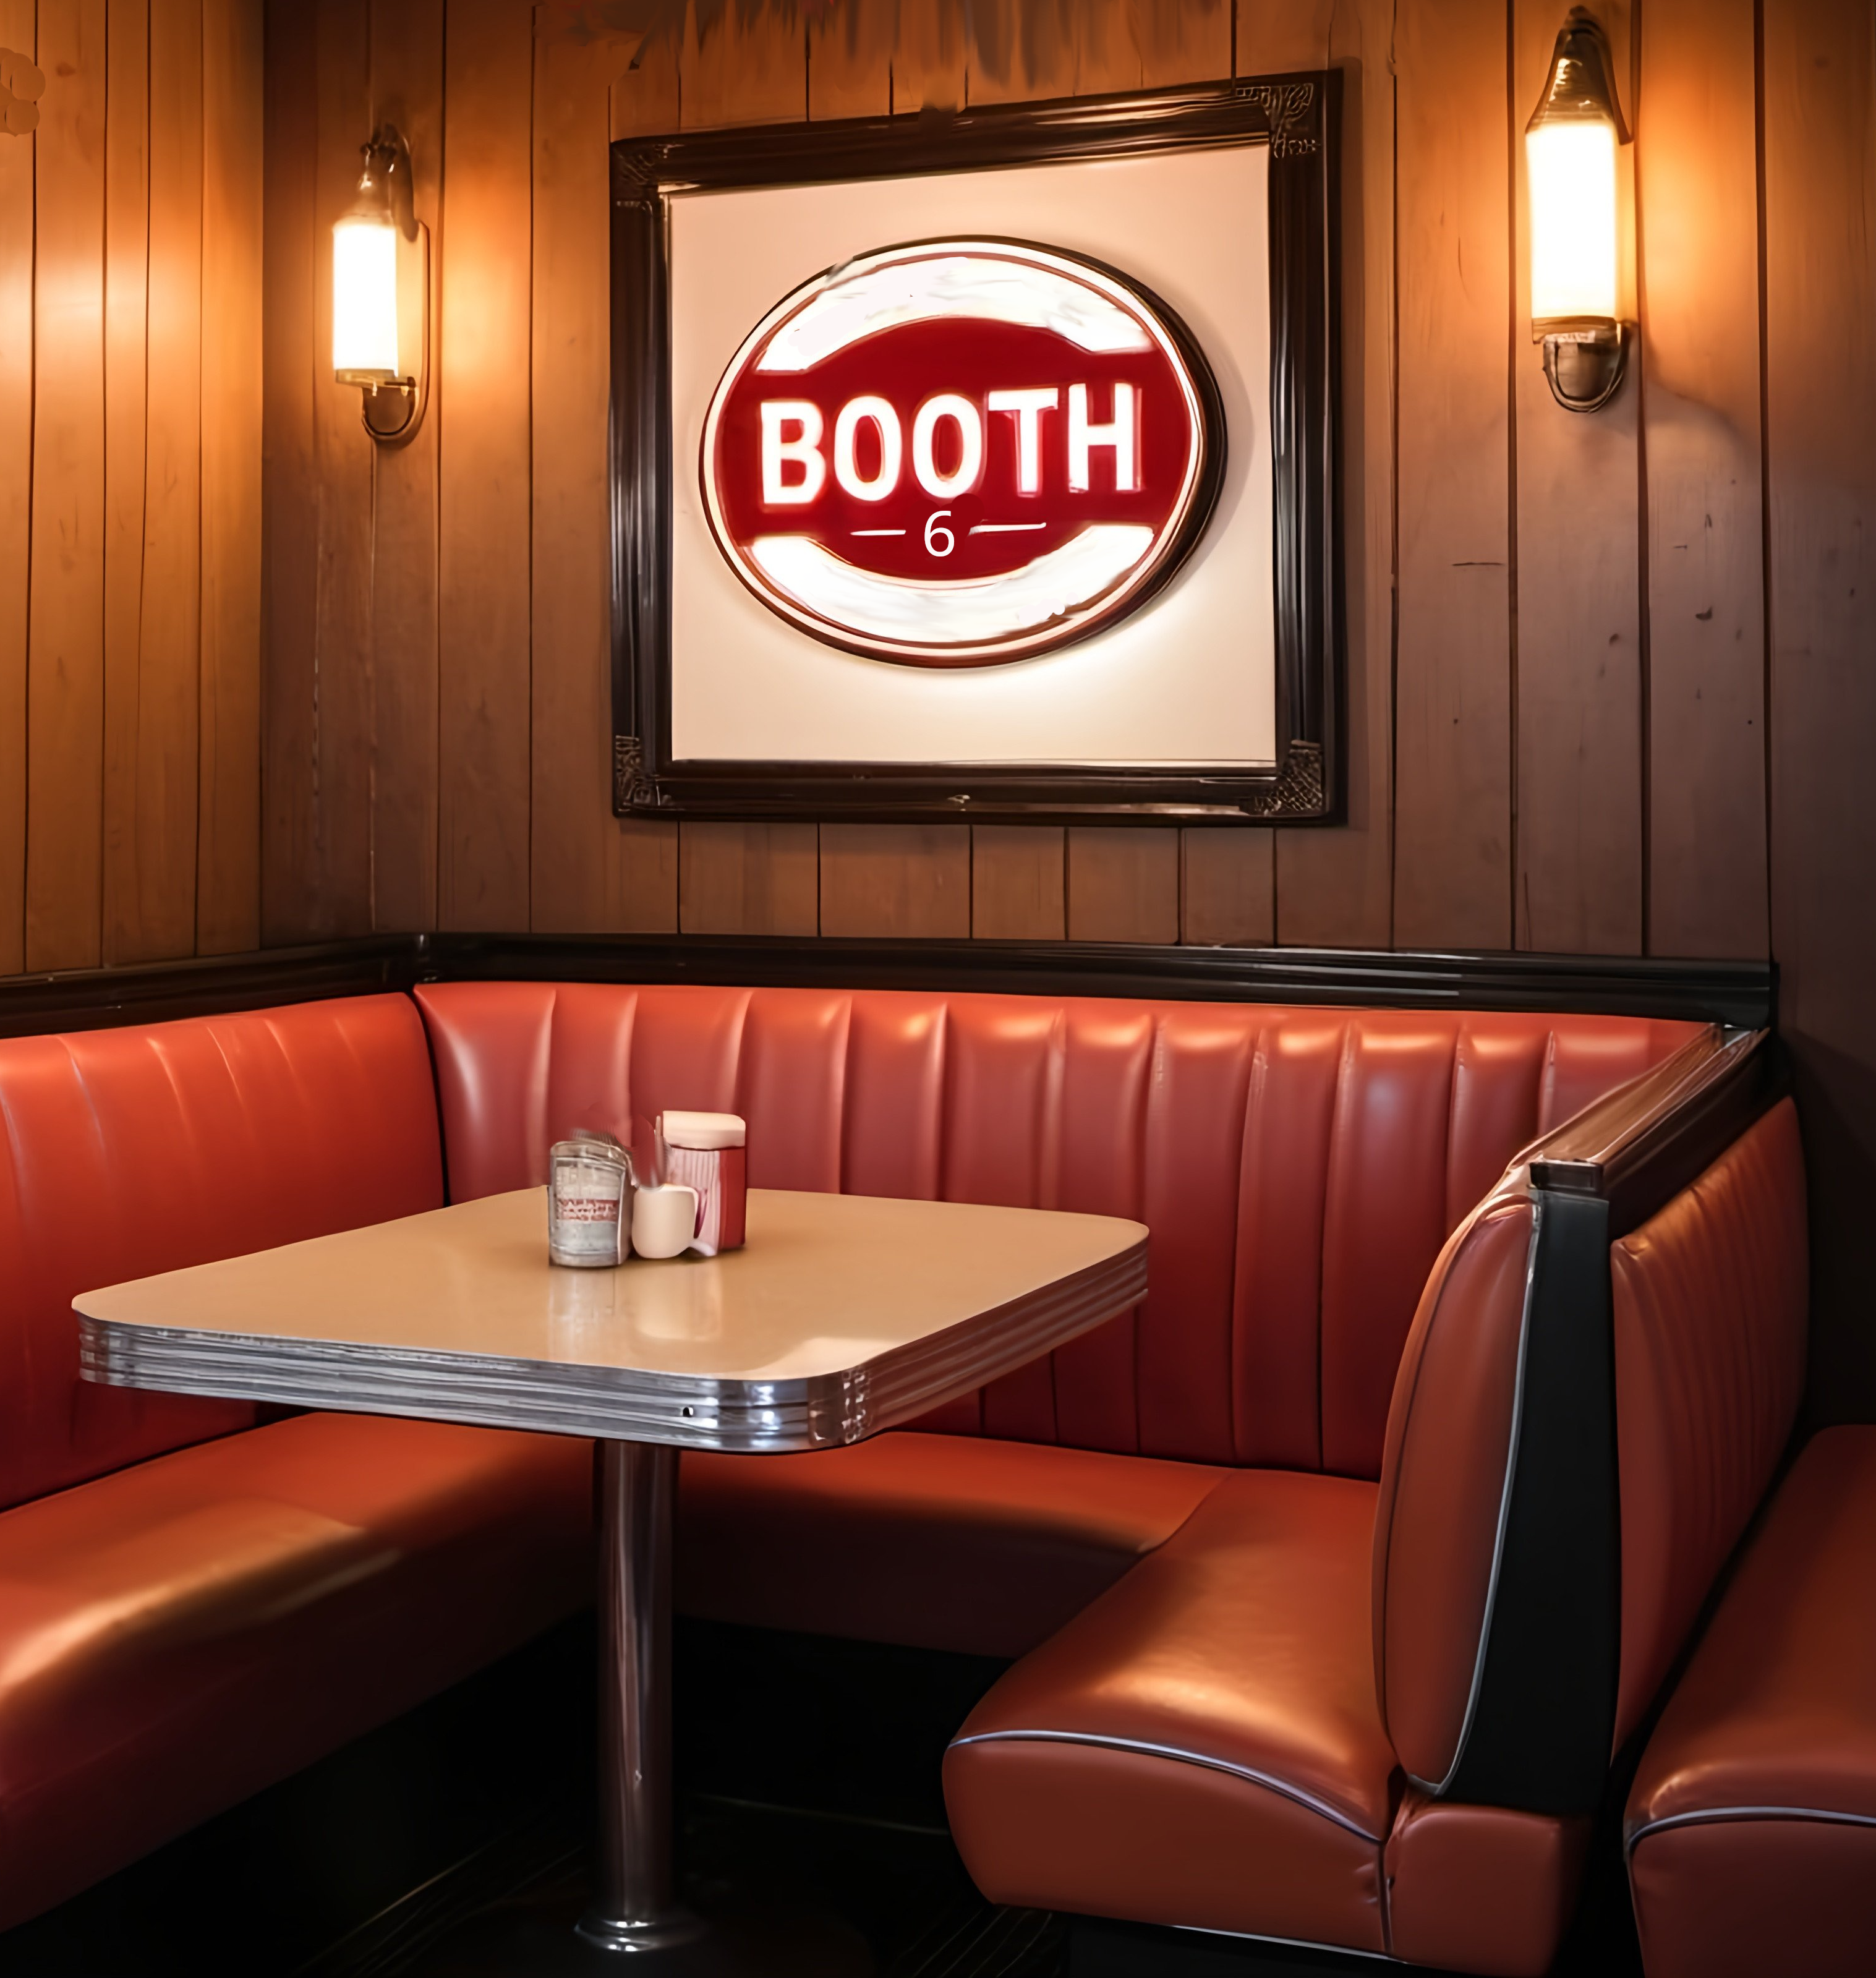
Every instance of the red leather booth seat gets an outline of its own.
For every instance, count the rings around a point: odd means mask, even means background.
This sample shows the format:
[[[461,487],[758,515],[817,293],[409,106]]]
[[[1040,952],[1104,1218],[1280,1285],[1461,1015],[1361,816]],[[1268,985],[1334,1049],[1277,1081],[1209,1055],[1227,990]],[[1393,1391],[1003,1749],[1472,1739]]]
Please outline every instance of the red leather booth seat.
[[[1755,1978],[1782,1972],[1815,1978],[1864,1978],[1876,1968],[1876,1428],[1848,1426],[1822,1431],[1806,1447],[1782,1485],[1647,1746],[1629,1800],[1626,1822],[1632,1889],[1648,1978]]]
[[[1136,1216],[1151,1229],[1150,1296],[1137,1312],[917,1425],[851,1449],[788,1458],[684,1457],[680,1492],[680,1602],[721,1618],[1021,1656],[953,1744],[945,1778],[954,1834],[980,1887],[1001,1901],[1343,1946],[1474,1971],[1542,1972],[1570,1913],[1587,1821],[1455,1801],[1447,1789],[1467,1736],[1469,1685],[1483,1653],[1517,1388],[1532,1209],[1520,1187],[1494,1188],[1520,1147],[1687,1041],[1691,1027],[1625,1020],[894,994],[463,983],[419,991],[435,1054],[452,1196],[539,1182],[551,1140],[582,1125],[621,1134],[665,1106],[734,1109],[748,1117],[752,1183],[1080,1209]],[[1755,1128],[1616,1257],[1626,1559],[1623,1724],[1647,1702],[1763,1485],[1796,1403],[1805,1316],[1802,1173],[1788,1106]]]
[[[1458,1970],[1536,1975],[1547,1969],[1570,1912],[1589,1819],[1467,1801],[1465,1768],[1487,1658],[1520,1373],[1520,1318],[1531,1238],[1530,1202],[1509,1186],[1487,1199],[1447,1247],[1427,1286],[1400,1366],[1380,1483],[1248,1471],[1227,1479],[1166,1544],[1005,1675],[974,1712],[947,1755],[945,1785],[955,1836],[978,1885],[994,1900],[1348,1947]],[[1663,1210],[1613,1247],[1612,1262],[1623,1580],[1616,1745],[1644,1712],[1765,1487],[1795,1416],[1802,1378],[1806,1312],[1805,1196],[1795,1118],[1788,1100],[1769,1112]]]
[[[250,1407],[98,1387],[80,1380],[71,1298],[82,1289],[438,1206],[443,1183],[431,1069],[421,1022],[407,998],[385,996],[147,1027],[0,1042],[0,1929],[35,1914],[171,1836],[501,1655],[577,1606],[589,1591],[590,1461],[584,1444],[430,1424],[312,1414],[256,1427]]]
[[[620,1134],[667,1106],[737,1110],[749,1120],[750,1185],[1084,1210],[1140,1219],[1151,1229],[1150,1298],[1137,1311],[927,1419],[921,1433],[799,1457],[683,1459],[677,1567],[680,1605],[712,1617],[1010,1656],[1035,1646],[1176,1528],[1226,1470],[1254,1465],[1375,1479],[1402,1341],[1440,1247],[1522,1145],[1679,1047],[1695,1027],[1637,1019],[1371,1011],[991,995],[458,982],[418,989],[436,1063],[452,1199],[541,1183],[552,1140],[583,1126]]]

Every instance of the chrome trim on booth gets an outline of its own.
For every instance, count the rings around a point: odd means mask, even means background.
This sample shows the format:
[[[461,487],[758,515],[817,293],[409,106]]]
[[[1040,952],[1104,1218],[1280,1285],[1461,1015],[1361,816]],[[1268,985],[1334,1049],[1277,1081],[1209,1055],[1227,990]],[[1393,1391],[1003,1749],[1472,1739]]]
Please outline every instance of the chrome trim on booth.
[[[108,1384],[351,1411],[380,1413],[736,1453],[786,1453],[852,1443],[999,1377],[1138,1303],[1147,1290],[1145,1242],[1024,1300],[982,1315],[961,1326],[886,1353],[849,1372],[773,1381],[721,1379],[330,1341],[300,1341],[80,1318],[81,1368],[86,1378]],[[988,1363],[978,1348],[988,1334],[999,1348]]]
[[[1037,1729],[1014,1729],[981,1733],[953,1739],[950,1750],[981,1744],[1021,1742],[1056,1743],[1101,1748],[1183,1762],[1239,1778],[1269,1791],[1315,1813],[1374,1846],[1382,1846],[1381,1840],[1325,1802],[1277,1778],[1249,1767],[1177,1748],[1146,1742],[1096,1734]]]
[[[1694,1825],[1734,1824],[1752,1821],[1792,1821],[1876,1828],[1876,1815],[1801,1808],[1749,1804],[1742,1806],[1692,1810],[1648,1822],[1624,1839],[1624,1861],[1630,1857],[1640,1840],[1659,1831]]]

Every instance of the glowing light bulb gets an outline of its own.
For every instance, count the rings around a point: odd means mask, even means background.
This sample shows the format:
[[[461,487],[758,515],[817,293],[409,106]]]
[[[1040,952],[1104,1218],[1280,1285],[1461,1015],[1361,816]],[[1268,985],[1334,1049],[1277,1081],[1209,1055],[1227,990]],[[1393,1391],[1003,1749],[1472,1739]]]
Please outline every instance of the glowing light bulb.
[[[1527,131],[1526,138],[1531,243],[1531,313],[1534,320],[1616,317],[1618,277],[1616,134],[1613,122],[1589,118],[1543,123]]]
[[[349,216],[336,224],[333,231],[333,369],[349,382],[376,379],[388,381],[399,376],[397,230],[389,221]]]

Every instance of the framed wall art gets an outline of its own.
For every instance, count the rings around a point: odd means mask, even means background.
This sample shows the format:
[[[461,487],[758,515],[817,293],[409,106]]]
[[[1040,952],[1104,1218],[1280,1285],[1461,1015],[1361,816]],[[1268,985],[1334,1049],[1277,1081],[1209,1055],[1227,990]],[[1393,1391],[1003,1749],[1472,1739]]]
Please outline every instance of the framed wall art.
[[[926,117],[630,139],[613,146],[614,810],[622,815],[1332,820],[1341,804],[1335,142],[1338,78],[1325,73]]]

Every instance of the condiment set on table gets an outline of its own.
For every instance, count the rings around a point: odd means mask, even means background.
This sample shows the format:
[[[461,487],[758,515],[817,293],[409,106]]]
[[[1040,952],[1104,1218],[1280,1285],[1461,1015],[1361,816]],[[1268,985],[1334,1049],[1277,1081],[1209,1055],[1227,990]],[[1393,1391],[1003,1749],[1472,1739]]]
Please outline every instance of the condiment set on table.
[[[550,1261],[557,1265],[591,1268],[615,1267],[633,1256],[669,1260],[690,1250],[706,1257],[742,1246],[746,1235],[746,1122],[736,1114],[667,1110],[651,1123],[648,1175],[640,1181],[630,1151],[611,1133],[580,1130],[551,1149],[548,1202]]]

